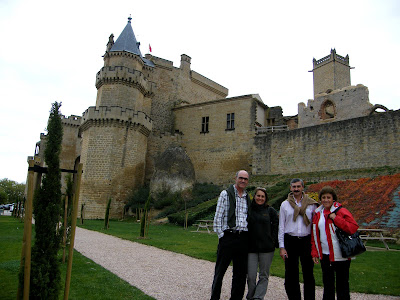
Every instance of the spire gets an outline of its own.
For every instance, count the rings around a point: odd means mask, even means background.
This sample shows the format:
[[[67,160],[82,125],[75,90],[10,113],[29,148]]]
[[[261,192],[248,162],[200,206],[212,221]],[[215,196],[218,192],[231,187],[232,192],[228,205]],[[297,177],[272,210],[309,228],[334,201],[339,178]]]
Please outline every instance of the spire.
[[[132,28],[131,23],[132,18],[129,16],[127,24],[122,32],[111,49],[110,52],[119,51],[124,51],[132,53],[142,57],[142,55],[139,49],[140,43],[138,42],[137,41]]]

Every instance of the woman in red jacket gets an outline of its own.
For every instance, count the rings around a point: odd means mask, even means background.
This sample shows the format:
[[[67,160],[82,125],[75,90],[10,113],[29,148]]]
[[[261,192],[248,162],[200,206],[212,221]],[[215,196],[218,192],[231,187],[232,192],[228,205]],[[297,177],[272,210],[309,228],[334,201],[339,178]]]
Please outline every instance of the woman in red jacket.
[[[337,202],[337,196],[335,190],[328,186],[324,186],[319,193],[319,198],[322,204],[315,211],[312,223],[312,256],[315,264],[318,264],[320,259],[323,276],[324,291],[323,294],[323,300],[335,300],[335,273],[336,275],[336,291],[338,300],[350,299],[349,280],[349,271],[351,259],[342,257],[341,251],[337,237],[335,233],[336,226],[349,234],[353,234],[358,230],[358,225],[349,211],[343,207],[335,213],[333,213],[341,204]]]

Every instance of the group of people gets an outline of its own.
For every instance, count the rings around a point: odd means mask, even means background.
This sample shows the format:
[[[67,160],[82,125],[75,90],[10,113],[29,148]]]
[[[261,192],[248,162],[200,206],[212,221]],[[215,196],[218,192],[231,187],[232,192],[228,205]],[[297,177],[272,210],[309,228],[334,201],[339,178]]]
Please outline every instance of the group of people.
[[[304,182],[297,178],[290,181],[290,192],[287,199],[280,205],[279,216],[275,209],[268,205],[268,194],[264,188],[256,188],[252,202],[246,190],[249,180],[249,174],[244,169],[236,173],[234,184],[222,191],[218,199],[214,222],[214,230],[217,234],[219,239],[214,277],[212,285],[211,300],[220,299],[223,278],[231,262],[233,266],[232,275],[231,300],[238,300],[243,298],[247,281],[248,291],[245,299],[264,299],[268,286],[270,268],[273,258],[275,248],[279,248],[279,253],[285,264],[285,289],[288,299],[301,300],[301,293],[299,279],[299,260],[301,265],[304,285],[304,300],[315,299],[315,283],[313,271],[314,264],[321,264],[324,285],[323,300],[335,299],[335,289],[338,300],[345,299],[350,299],[349,282],[349,271],[351,259],[342,257],[335,231],[337,227],[350,234],[354,234],[359,227],[350,212],[338,203],[335,190],[328,186],[322,188],[319,194],[320,204],[304,193]],[[336,290],[335,287],[335,273],[336,275]]]

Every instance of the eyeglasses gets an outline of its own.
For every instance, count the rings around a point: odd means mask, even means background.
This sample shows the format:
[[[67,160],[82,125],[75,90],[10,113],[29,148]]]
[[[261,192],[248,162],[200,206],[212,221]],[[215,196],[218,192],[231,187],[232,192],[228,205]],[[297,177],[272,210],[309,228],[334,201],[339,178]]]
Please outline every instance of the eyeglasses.
[[[238,177],[239,181],[240,180],[248,181],[248,178],[242,177]]]

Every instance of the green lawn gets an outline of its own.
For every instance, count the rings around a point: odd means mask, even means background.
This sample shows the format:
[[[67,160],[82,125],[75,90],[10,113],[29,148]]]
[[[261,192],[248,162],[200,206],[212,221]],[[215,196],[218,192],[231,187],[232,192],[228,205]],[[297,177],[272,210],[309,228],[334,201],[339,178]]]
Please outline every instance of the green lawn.
[[[181,227],[169,224],[159,225],[149,225],[149,239],[138,239],[140,224],[132,221],[119,221],[111,220],[109,230],[103,230],[104,222],[101,220],[85,220],[81,227],[87,229],[94,230],[129,240],[171,251],[185,254],[190,256],[215,262],[216,258],[216,252],[218,241],[216,234],[212,234],[192,232],[195,228],[190,228],[186,231]],[[367,251],[352,261],[350,271],[350,287],[352,292],[357,292],[375,294],[400,295],[400,252],[384,251]],[[271,274],[275,276],[284,277],[284,264],[276,249],[273,262],[271,268]],[[322,286],[322,274],[320,265],[316,265],[314,269],[314,273],[317,285]],[[378,242],[370,242],[369,240],[368,245],[382,247],[384,246]],[[394,249],[400,249],[399,245],[394,245],[390,247]]]
[[[111,220],[109,229],[104,231],[104,220],[85,220],[83,228],[94,230],[129,240],[188,255],[194,257],[215,262],[218,237],[214,234],[191,232],[194,228],[187,230],[171,224],[159,225],[150,225],[148,239],[138,239],[140,224],[130,221],[119,221]],[[367,251],[352,262],[350,272],[350,286],[352,292],[394,295],[400,296],[400,272],[400,252],[382,251],[371,252]],[[113,299],[118,298],[153,299],[93,262],[75,251],[70,292],[70,299]],[[12,217],[0,216],[0,299],[15,299],[17,287],[17,276],[20,260],[23,230],[23,224]],[[271,269],[272,275],[283,277],[284,273],[284,265],[276,250]],[[316,266],[314,270],[315,277],[318,285],[322,285],[320,266]],[[62,274],[65,274],[66,266],[63,266]],[[373,245],[379,246],[378,242]],[[368,242],[369,246],[374,244]]]
[[[69,299],[140,299],[149,300],[154,299],[137,289],[102,267],[83,256],[78,252],[74,250],[71,284]],[[19,269],[22,245],[23,225],[24,224],[12,217],[6,216],[0,216],[0,299],[16,299],[18,284],[17,278]],[[65,284],[66,264],[61,268],[62,276],[63,288]],[[63,300],[63,289],[59,297]]]

